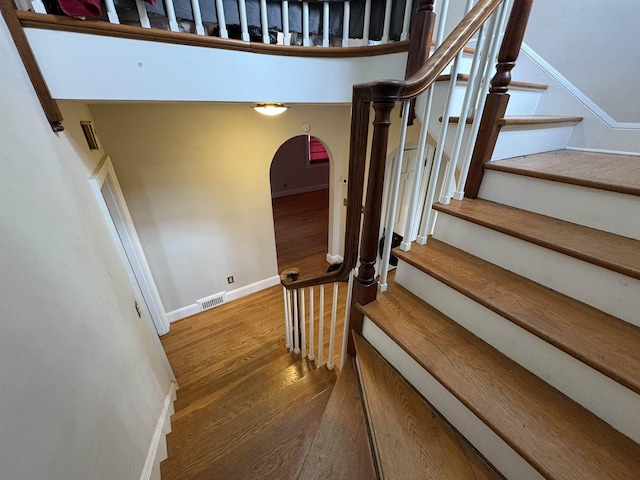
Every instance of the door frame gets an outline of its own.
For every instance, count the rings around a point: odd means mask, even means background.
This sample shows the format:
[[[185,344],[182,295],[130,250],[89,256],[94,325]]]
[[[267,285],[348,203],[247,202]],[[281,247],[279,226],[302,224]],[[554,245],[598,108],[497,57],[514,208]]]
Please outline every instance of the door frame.
[[[139,293],[150,319],[158,335],[163,335],[169,332],[169,322],[143,250],[119,183],[110,157],[106,155],[99,163],[89,181],[99,207],[134,290]],[[108,203],[115,207],[113,213],[109,208]]]

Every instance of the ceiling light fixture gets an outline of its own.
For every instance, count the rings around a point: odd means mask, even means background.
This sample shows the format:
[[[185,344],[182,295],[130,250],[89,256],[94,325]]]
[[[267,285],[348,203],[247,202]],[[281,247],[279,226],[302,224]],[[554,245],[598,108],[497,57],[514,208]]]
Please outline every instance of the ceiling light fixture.
[[[275,116],[280,114],[286,111],[290,107],[288,107],[281,103],[259,103],[252,107],[257,112],[263,115],[270,116]]]

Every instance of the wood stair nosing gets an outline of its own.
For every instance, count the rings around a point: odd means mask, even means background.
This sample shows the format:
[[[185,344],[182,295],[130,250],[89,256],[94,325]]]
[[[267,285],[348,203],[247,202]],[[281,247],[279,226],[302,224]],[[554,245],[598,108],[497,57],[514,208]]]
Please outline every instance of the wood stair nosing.
[[[557,124],[576,124],[582,121],[584,117],[574,116],[521,116],[508,116],[498,119],[496,123],[497,125],[506,127],[513,126],[545,126]],[[460,123],[460,117],[456,116],[449,117],[449,122],[455,124]],[[473,122],[473,117],[468,117],[465,122],[468,125]],[[439,117],[439,121],[442,122],[443,116]]]
[[[548,89],[548,85],[530,82],[514,81],[509,82],[509,89],[527,90],[538,91],[544,91]],[[457,76],[457,82],[469,82],[469,74],[459,73]],[[439,76],[436,81],[439,82],[448,82],[451,78],[451,74],[445,74]]]
[[[423,302],[401,286],[393,284],[376,301],[358,308],[512,448],[546,478],[569,480],[582,480],[586,478],[636,479],[640,460],[640,446],[582,407],[454,322]]]
[[[353,357],[349,357],[345,362],[335,385],[323,415],[315,438],[305,459],[298,480],[315,480],[355,478],[359,480],[373,480],[377,479],[363,407],[363,401]]]
[[[452,202],[448,205],[434,204],[433,209],[500,232],[579,259],[636,279],[640,279],[640,241],[546,216],[485,200],[465,198],[461,201]]]
[[[387,479],[452,478],[460,480],[502,479],[471,446],[444,420],[431,407],[360,335],[354,334],[357,354],[356,358],[372,439],[381,477]]]
[[[640,394],[640,328],[618,319],[603,312],[449,245],[430,236],[426,245],[413,245],[409,252],[393,250],[397,257],[528,331],[635,392]]]

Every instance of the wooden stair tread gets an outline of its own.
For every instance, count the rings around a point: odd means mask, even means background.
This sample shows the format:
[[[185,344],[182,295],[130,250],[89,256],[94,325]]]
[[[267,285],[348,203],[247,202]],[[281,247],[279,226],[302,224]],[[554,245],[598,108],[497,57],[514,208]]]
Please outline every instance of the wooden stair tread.
[[[304,480],[346,479],[351,478],[361,480],[376,480],[375,468],[370,446],[361,393],[353,358],[348,358],[341,371],[323,415],[319,429],[305,460],[298,478]]]
[[[502,316],[634,391],[640,393],[640,328],[618,319],[603,312],[449,245],[431,237],[425,246],[413,244],[410,252],[394,251],[394,255]]]
[[[480,199],[466,199],[446,205],[434,204],[434,209],[536,244],[640,280],[640,241],[621,236],[508,206]]]
[[[370,429],[381,478],[390,479],[449,478],[459,480],[497,479],[501,478],[450,425],[446,423],[412,387],[360,336],[354,333],[358,367],[368,414]]]
[[[548,89],[548,85],[544,84],[534,83],[530,82],[514,81],[512,80],[509,85],[509,89],[532,90],[544,91]],[[451,74],[444,74],[446,75],[441,75],[437,78],[436,82],[449,82],[451,78]],[[457,82],[469,82],[469,75],[460,73],[457,76]]]
[[[379,295],[376,301],[359,308],[458,399],[546,478],[568,480],[599,479],[637,479],[640,462],[640,446],[493,348],[398,285],[393,283],[386,292]]]
[[[628,155],[619,155],[569,150],[557,150],[537,154],[490,162],[485,165],[486,169],[506,172],[566,183],[640,196],[640,157]]]
[[[569,123],[575,124],[582,121],[584,117],[572,116],[507,116],[497,120],[497,125],[504,126],[524,126],[547,125]],[[452,116],[448,118],[450,123],[460,123],[460,116]],[[474,119],[470,117],[466,119],[466,124],[471,124]],[[442,117],[439,117],[439,121],[442,122]]]

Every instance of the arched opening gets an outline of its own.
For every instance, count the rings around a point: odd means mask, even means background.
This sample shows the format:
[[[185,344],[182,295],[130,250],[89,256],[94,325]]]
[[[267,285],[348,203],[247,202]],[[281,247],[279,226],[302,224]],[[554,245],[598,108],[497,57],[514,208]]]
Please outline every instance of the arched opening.
[[[327,150],[319,139],[310,135],[301,135],[289,139],[280,146],[273,158],[270,170],[270,178],[278,268],[280,272],[287,268],[296,266],[305,274],[315,275],[325,272],[329,265],[327,261],[328,244],[330,159]]]

